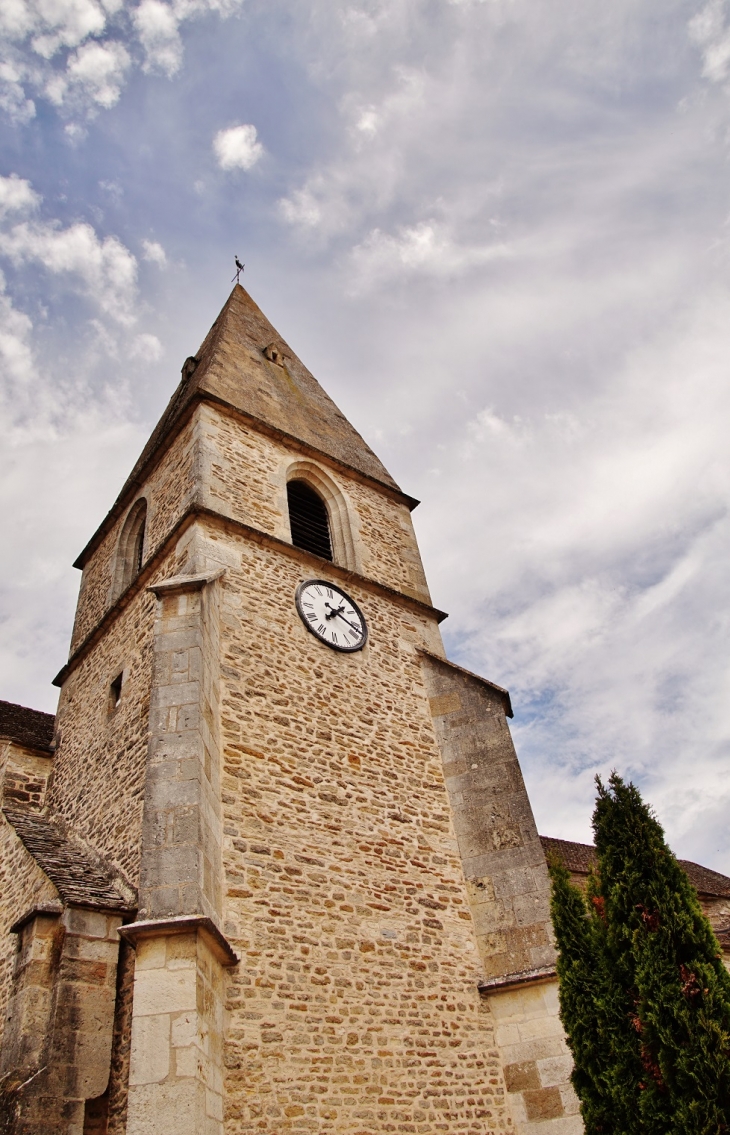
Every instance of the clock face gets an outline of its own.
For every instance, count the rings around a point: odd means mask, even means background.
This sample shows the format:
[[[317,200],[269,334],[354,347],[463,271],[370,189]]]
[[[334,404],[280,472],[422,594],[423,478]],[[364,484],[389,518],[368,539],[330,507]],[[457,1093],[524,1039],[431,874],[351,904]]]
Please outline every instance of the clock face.
[[[356,603],[340,589],[331,583],[323,580],[310,580],[299,584],[296,593],[296,604],[298,612],[308,630],[328,646],[338,651],[349,652],[360,650],[367,640],[367,626],[363,615]]]

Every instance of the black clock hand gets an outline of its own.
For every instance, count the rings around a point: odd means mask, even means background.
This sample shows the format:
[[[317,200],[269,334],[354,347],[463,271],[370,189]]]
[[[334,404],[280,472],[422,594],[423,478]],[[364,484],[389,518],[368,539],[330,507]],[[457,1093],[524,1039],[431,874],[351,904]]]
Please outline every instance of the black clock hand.
[[[346,619],[342,613],[344,605],[339,608],[334,608],[325,600],[325,606],[329,608],[330,614],[326,615],[326,619],[328,620],[334,617],[338,616],[349,626],[359,634],[363,633],[362,632],[361,628],[352,623],[347,619]]]
[[[334,612],[335,615],[339,615],[340,618],[358,634],[362,634],[362,628],[352,623],[342,615],[341,611],[339,610]]]

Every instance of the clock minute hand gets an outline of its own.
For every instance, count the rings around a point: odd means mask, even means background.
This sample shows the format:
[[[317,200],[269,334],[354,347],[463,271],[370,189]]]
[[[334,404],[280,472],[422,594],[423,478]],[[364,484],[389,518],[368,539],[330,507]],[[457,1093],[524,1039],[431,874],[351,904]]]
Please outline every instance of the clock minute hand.
[[[349,626],[357,633],[360,634],[362,633],[362,628],[352,623],[342,615],[341,611],[338,610],[334,613],[337,615]]]
[[[325,606],[329,608],[330,612],[326,617],[328,619],[338,616],[358,634],[362,634],[362,628],[350,622],[342,613],[343,608],[333,608],[329,603],[325,601]]]

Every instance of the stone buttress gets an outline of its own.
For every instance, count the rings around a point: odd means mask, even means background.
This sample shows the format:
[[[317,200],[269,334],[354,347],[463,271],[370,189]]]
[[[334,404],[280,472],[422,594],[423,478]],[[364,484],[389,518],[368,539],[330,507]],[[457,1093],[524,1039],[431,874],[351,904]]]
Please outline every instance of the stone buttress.
[[[185,361],[181,382],[112,509],[76,563],[84,571],[69,661],[56,680],[61,689],[52,751],[28,754],[23,777],[6,775],[5,861],[14,868],[1,905],[15,960],[0,992],[7,1007],[0,1068],[7,1131],[30,1132],[43,1110],[54,1119],[44,1130],[82,1135],[221,1135],[225,1132],[458,1135],[518,1131],[526,1135],[567,1135],[581,1129],[558,1017],[545,862],[508,729],[509,695],[446,661],[409,514],[414,505],[241,287],[236,286],[197,355]],[[294,606],[297,585],[312,579],[328,580],[353,598],[369,623],[368,645],[349,655],[331,650],[306,630]],[[304,480],[327,508],[332,560],[292,544],[286,485]]]

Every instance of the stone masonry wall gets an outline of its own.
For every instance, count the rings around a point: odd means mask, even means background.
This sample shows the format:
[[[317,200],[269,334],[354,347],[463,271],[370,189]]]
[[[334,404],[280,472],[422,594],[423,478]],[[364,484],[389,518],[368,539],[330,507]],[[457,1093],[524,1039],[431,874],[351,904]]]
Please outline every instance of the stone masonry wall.
[[[25,925],[21,933],[22,949],[17,955],[18,979],[14,991],[12,1011],[15,1030],[4,1047],[2,1071],[26,1076],[17,1085],[3,1079],[3,1086],[16,1088],[4,1101],[6,1118],[14,1113],[13,1135],[83,1135],[85,1100],[99,1098],[107,1089],[114,1015],[120,915],[68,906],[56,920],[41,915]]]
[[[549,913],[549,883],[545,858],[507,723],[503,696],[486,683],[446,661],[425,655],[422,660],[463,862],[486,978],[523,975],[556,963]]]
[[[183,429],[173,445],[167,451],[134,498],[145,497],[148,505],[145,539],[145,559],[163,542],[176,522],[192,501],[196,488],[194,469],[196,446],[196,423],[192,419]],[[131,502],[95,550],[84,568],[70,650],[71,654],[93,629],[116,598],[112,592],[113,575],[117,545],[128,512],[134,502]]]
[[[321,567],[304,555],[291,559],[210,521],[196,525],[194,560],[198,569],[226,565],[220,586],[225,900],[225,933],[242,960],[228,979],[226,1130],[271,1133],[308,1131],[372,1135],[387,1131],[483,1133],[510,1129],[491,1012],[476,990],[481,966],[416,648],[437,646],[436,623],[364,588],[347,587],[369,620],[371,640],[363,652],[342,656],[323,646],[304,628],[294,608],[295,585]]]
[[[125,1135],[126,1128],[131,1039],[131,1029],[135,959],[135,953],[131,945],[122,940],[119,951],[113,1040],[107,1103],[107,1135]]]
[[[12,741],[0,742],[0,781],[2,785],[2,807],[26,807],[38,809],[43,806],[49,777],[52,769],[52,758],[50,753],[42,755]]]
[[[22,844],[13,828],[1,816],[0,821],[0,1038],[1,1042],[11,984],[14,960],[18,947],[18,936],[9,933],[9,927],[28,910],[38,903],[58,904],[58,896],[56,890]],[[51,757],[40,756],[12,742],[2,742],[0,746],[0,794],[4,805],[15,806],[38,807],[42,804],[52,763]]]
[[[286,468],[303,455],[298,450],[260,434],[215,407],[203,403],[137,493],[148,500],[145,558],[162,542],[194,499],[235,519],[286,541],[290,540],[286,502]],[[358,559],[357,570],[391,587],[429,602],[429,595],[407,505],[398,503],[368,484],[340,476],[323,463],[324,472],[347,496]],[[126,509],[92,554],[84,570],[71,644],[72,653],[93,629],[115,598],[112,587],[116,548],[128,509]]]
[[[204,935],[194,932],[144,936],[137,941],[134,987],[134,1007],[126,1132],[130,1135],[219,1135],[222,1131],[223,1104],[222,1057],[224,1029],[222,988],[223,972]]]
[[[203,451],[201,474],[202,498],[209,507],[286,541],[290,541],[286,493],[287,468],[303,456],[295,447],[260,434],[215,407],[204,405],[198,409]],[[430,599],[408,508],[369,484],[344,475],[321,463],[322,472],[336,485],[347,501],[357,560],[356,571],[428,603]]]
[[[549,912],[549,884],[546,862],[506,720],[504,696],[479,678],[441,659],[424,654],[422,660],[430,707],[436,728],[484,974],[483,994],[499,1024],[497,1035],[512,1115],[520,1135],[580,1135],[582,1128],[577,1099],[569,1079],[572,1063],[559,1017],[554,972],[555,956]]]
[[[219,725],[219,685],[218,590],[215,577],[187,575],[156,584],[155,591],[159,601],[156,612],[149,745],[142,831],[142,867],[140,875],[139,917],[145,919],[169,918],[184,914],[203,914],[220,923],[222,898],[221,869],[221,811]]]
[[[111,625],[105,637],[84,658],[65,683],[60,696],[57,723],[60,738],[48,803],[85,839],[121,868],[135,886],[139,872],[140,833],[147,753],[154,596],[143,590]],[[110,702],[110,685],[122,671],[124,675],[120,703],[115,709]]]
[[[55,888],[25,848],[13,829],[4,817],[0,817],[0,1043],[5,1023],[8,1001],[12,984],[13,965],[19,945],[18,935],[9,933],[9,928],[17,919],[37,904],[60,905]]]
[[[570,1081],[573,1063],[559,1016],[558,985],[556,978],[547,981],[495,991],[488,996],[496,1026],[496,1036],[502,1057],[509,1102],[517,1130],[525,1135],[581,1135],[584,1129],[579,1109],[579,1101]]]

